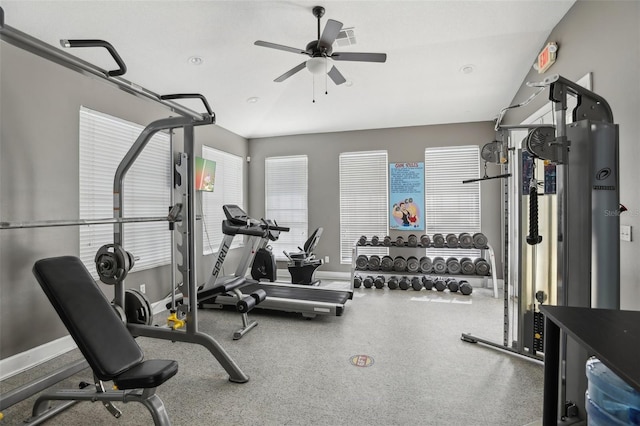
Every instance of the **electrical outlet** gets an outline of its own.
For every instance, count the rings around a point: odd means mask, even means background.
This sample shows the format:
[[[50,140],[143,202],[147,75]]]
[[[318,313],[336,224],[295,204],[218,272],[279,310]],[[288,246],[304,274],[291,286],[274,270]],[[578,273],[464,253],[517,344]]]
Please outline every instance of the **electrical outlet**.
[[[146,294],[146,284],[141,284],[140,287],[140,292],[144,294],[145,292]]]
[[[630,225],[621,225],[620,228],[620,237],[621,241],[626,241],[631,242],[632,240],[632,229]]]
[[[324,263],[328,264],[329,262],[329,258],[330,260],[329,256],[325,256],[324,261]]]

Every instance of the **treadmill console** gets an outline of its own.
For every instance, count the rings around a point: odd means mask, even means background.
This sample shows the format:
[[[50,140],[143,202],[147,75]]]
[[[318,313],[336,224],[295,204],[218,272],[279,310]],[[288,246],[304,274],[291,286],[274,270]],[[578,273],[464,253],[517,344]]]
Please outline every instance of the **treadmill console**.
[[[246,225],[250,219],[244,210],[242,210],[239,206],[235,205],[223,205],[223,210],[226,217],[230,222],[236,225]]]

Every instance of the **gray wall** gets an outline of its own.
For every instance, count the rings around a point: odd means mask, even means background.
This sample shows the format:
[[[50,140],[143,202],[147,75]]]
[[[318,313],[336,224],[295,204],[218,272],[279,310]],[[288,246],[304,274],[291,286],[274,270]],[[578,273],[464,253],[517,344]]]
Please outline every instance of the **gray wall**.
[[[0,218],[4,221],[22,221],[78,218],[78,114],[81,105],[143,125],[173,114],[157,104],[131,96],[100,81],[83,76],[2,42],[0,46],[2,61],[0,65],[0,107],[2,111],[0,142]],[[30,272],[34,261],[41,258],[68,254],[78,255],[78,229],[74,227],[0,231],[0,358],[5,358],[66,335],[66,331]],[[249,145],[245,139],[215,126],[196,127],[197,154],[202,143],[245,157]],[[134,288],[146,282],[147,293],[152,303],[170,292],[170,270],[168,266],[130,274],[126,285]],[[198,258],[198,274],[201,282],[212,266],[212,256]],[[176,150],[181,148],[181,131],[176,131]],[[105,294],[111,299],[114,289],[104,285]]]
[[[482,145],[494,139],[493,122],[426,126],[346,132],[252,139],[249,143],[250,165],[250,207],[249,214],[255,217],[264,216],[264,163],[266,157],[288,155],[308,155],[308,202],[310,231],[321,226],[325,229],[315,254],[321,257],[330,256],[330,263],[320,267],[324,271],[350,271],[350,265],[340,265],[339,180],[339,155],[343,152],[375,150],[388,150],[388,162],[423,162],[425,147],[464,145]],[[500,197],[500,184],[498,180],[489,180],[481,184],[482,208],[482,228],[493,245],[497,258],[501,258],[501,242],[500,219],[502,215]],[[489,165],[489,174],[499,174],[498,166]],[[390,235],[407,235],[406,231],[392,231]],[[501,263],[496,268],[501,271]]]
[[[619,138],[620,144],[620,201],[630,210],[620,215],[621,225],[631,225],[636,234],[633,242],[621,242],[621,309],[640,310],[640,211],[640,137],[640,1],[585,1],[579,0],[550,34],[548,41],[555,41],[559,43],[558,60],[543,76],[532,69],[523,81],[540,81],[549,74],[558,74],[575,81],[591,71],[593,82],[592,90],[606,99],[612,108],[614,119],[620,128]],[[504,124],[518,123],[542,106],[548,99],[546,91],[525,108],[514,109],[505,116]],[[513,103],[518,103],[529,97],[533,90],[523,85],[515,96]]]

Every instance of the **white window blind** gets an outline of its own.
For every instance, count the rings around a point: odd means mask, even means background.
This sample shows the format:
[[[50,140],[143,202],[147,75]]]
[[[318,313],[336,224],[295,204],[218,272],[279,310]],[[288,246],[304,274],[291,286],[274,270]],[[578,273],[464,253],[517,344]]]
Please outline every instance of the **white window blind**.
[[[425,149],[425,199],[426,227],[427,233],[431,236],[436,233],[446,234],[451,233],[458,235],[463,232],[472,233],[481,232],[481,224],[480,187],[479,182],[463,184],[463,180],[480,178],[480,169],[479,146],[466,146],[429,148]],[[428,256],[479,257],[479,250],[455,250],[455,252],[444,250],[440,251],[429,249]]]
[[[308,200],[307,196],[308,182],[308,159],[306,155],[300,156],[270,157],[265,159],[265,219],[276,220],[279,225],[289,227],[291,232],[281,232],[278,240],[269,243],[277,260],[286,260],[283,250],[289,252],[299,252],[298,247],[302,247],[308,236]]]
[[[222,221],[226,218],[222,208],[223,204],[234,204],[243,208],[243,161],[242,157],[228,153],[203,145],[202,150],[202,158],[216,162],[216,166],[214,186],[214,192],[201,192],[201,207],[203,218],[203,255],[216,253],[224,236],[222,232]],[[242,236],[236,236],[232,244],[231,248],[240,247],[243,243]]]
[[[352,251],[355,241],[364,234],[369,240],[374,234],[382,238],[388,233],[388,168],[387,151],[364,151],[358,152],[341,153],[339,159],[340,203],[339,209],[340,215],[340,247],[341,263],[352,263]],[[362,247],[358,253],[384,255],[388,254],[388,249],[383,247],[379,248]]]
[[[122,159],[143,130],[142,126],[86,108],[80,108],[79,140],[79,218],[84,219],[108,218],[113,217],[113,183],[116,170]],[[170,205],[171,175],[172,166],[170,136],[166,133],[156,133],[150,140],[125,176],[123,217],[166,216]],[[170,263],[171,238],[167,223],[161,222],[125,224],[123,247],[137,257],[133,271],[152,268]],[[94,259],[96,252],[102,245],[113,243],[113,225],[80,226],[80,258],[97,280]]]

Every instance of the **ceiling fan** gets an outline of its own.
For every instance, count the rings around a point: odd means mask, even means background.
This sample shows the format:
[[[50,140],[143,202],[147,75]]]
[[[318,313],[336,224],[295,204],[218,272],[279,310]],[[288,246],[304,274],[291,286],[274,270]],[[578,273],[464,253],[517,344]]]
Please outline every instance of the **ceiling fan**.
[[[332,45],[338,36],[343,24],[329,18],[321,35],[320,28],[320,18],[324,16],[325,10],[323,6],[315,6],[312,10],[313,15],[317,18],[318,39],[308,43],[305,49],[295,48],[259,40],[254,43],[255,45],[265,47],[306,55],[310,58],[275,79],[274,82],[282,82],[306,67],[314,75],[326,73],[337,86],[347,81],[333,64],[329,70],[329,66],[328,59],[339,61],[377,62],[382,63],[386,61],[386,53],[333,52]]]

